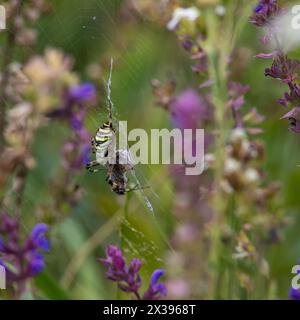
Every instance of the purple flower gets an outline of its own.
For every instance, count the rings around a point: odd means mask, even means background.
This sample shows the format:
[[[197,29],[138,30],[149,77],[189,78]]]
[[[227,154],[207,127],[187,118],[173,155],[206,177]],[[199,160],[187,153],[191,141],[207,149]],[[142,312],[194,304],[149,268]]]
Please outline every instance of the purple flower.
[[[43,250],[49,252],[50,248],[49,242],[45,235],[48,230],[48,225],[41,223],[35,225],[27,239],[23,242],[21,241],[20,228],[18,220],[11,217],[7,213],[2,213],[0,216],[0,233],[1,231],[0,250],[1,264],[5,266],[7,274],[8,285],[15,289],[19,296],[26,290],[26,285],[30,280],[33,277],[44,270],[45,264],[44,257],[42,254]],[[9,268],[10,264],[14,266],[14,268]]]
[[[76,117],[78,118],[76,119],[82,122],[85,116],[86,112],[86,108],[84,108],[84,104],[94,100],[96,96],[96,90],[93,84],[87,83],[86,84],[76,85],[68,89],[63,97],[63,101],[62,106],[54,110],[48,114],[49,117],[58,118],[62,118],[66,119],[70,121],[74,121],[73,118]]]
[[[69,123],[71,128],[75,133],[75,137],[72,141],[68,141],[68,144],[72,144],[71,156],[70,158],[70,153],[65,153],[66,149],[64,147],[63,153],[65,157],[64,162],[65,166],[75,170],[79,169],[89,161],[91,134],[85,129],[84,122],[87,111],[86,104],[94,100],[96,96],[96,90],[93,84],[85,83],[84,84],[76,85],[68,89],[63,99],[62,107],[56,109],[47,115],[54,118],[66,119]]]
[[[274,51],[270,53],[261,53],[256,55],[255,57],[261,59],[272,59],[276,57],[279,53],[278,51]]]
[[[261,27],[265,26],[275,17],[280,13],[280,9],[278,5],[277,0],[261,0],[254,9],[253,12],[252,16],[250,18],[250,22],[257,26]]]
[[[113,281],[117,282],[120,289],[125,292],[130,292],[134,293],[136,297],[139,297],[138,291],[141,285],[141,279],[139,274],[139,270],[142,264],[139,259],[133,259],[130,264],[129,268],[127,268],[122,252],[118,247],[113,245],[108,245],[106,252],[107,256],[106,259],[99,259],[104,265],[108,269],[106,273],[107,278]]]
[[[118,247],[114,246],[110,245],[112,246],[108,246],[107,251],[108,260],[111,264],[111,268],[115,269],[116,270],[123,270],[124,272],[125,265],[125,261],[123,257],[122,252]]]
[[[243,124],[243,120],[240,111],[240,109],[245,102],[245,98],[244,97],[246,93],[250,90],[250,86],[244,86],[239,83],[230,81],[228,85],[228,89],[229,103],[228,101],[229,106],[232,110],[233,117],[235,122],[235,128],[240,128],[244,126]]]
[[[42,254],[38,253],[33,251],[33,252],[30,253],[28,257],[28,267],[30,276],[32,276],[32,277],[38,274],[44,270],[45,266],[44,258]]]
[[[292,300],[300,300],[300,292],[299,288],[298,290],[291,287],[289,291],[289,298]]]
[[[190,38],[188,37],[184,37],[182,41],[182,47],[187,51],[191,51],[194,45],[194,41]]]
[[[265,69],[265,76],[269,76],[278,80],[279,80],[288,86],[289,91],[284,93],[284,96],[276,101],[281,105],[285,107],[290,105],[294,107],[291,110],[282,116],[281,119],[285,119],[289,120],[290,124],[289,130],[296,133],[300,133],[300,122],[298,116],[300,109],[300,89],[298,81],[299,79],[298,75],[300,68],[300,61],[293,59],[291,59],[287,56],[278,52],[276,56],[276,50],[272,54],[268,55],[261,54],[257,57],[267,58],[272,57],[270,56],[275,55],[273,62],[271,67]]]
[[[207,119],[209,114],[206,102],[203,99],[197,92],[196,90],[192,89],[187,89],[172,101],[169,108],[171,112],[172,120],[175,127],[182,129],[195,129],[200,127],[202,122]]]
[[[267,13],[272,11],[270,10],[273,10],[275,5],[276,5],[277,0],[261,0],[256,7],[255,7],[253,11],[258,14],[269,14]]]
[[[41,249],[45,251],[49,251],[50,249],[50,245],[48,240],[45,236],[45,233],[48,232],[49,229],[47,225],[42,223],[38,223],[40,224],[36,224],[31,233],[31,235],[27,241],[27,245],[30,247],[35,247]]]
[[[254,8],[254,12],[257,13],[261,13],[265,10],[265,6],[261,3],[260,3]]]
[[[296,107],[282,117],[282,119],[287,119],[291,120],[292,124],[290,129],[295,132],[299,132],[299,124],[296,116],[298,113],[300,101],[300,91],[299,84],[295,81],[298,80],[298,73],[300,69],[300,62],[297,60],[291,59],[284,55],[278,55],[274,60],[271,68],[267,68],[265,71],[265,76],[270,76],[276,79],[280,80],[289,86],[289,92],[285,92],[283,97],[278,100],[278,103],[283,106],[287,106],[290,104],[296,106]]]
[[[300,290],[295,289],[291,288],[290,287],[289,294],[289,298],[293,300],[300,300]]]
[[[142,282],[139,272],[142,266],[141,260],[137,258],[132,259],[127,268],[125,259],[121,250],[119,247],[113,245],[109,245],[106,250],[106,259],[99,259],[102,263],[107,269],[106,275],[109,280],[113,281],[118,283],[118,287],[123,291],[129,293],[133,293],[137,299],[141,300],[141,296],[139,292]],[[163,296],[167,294],[164,284],[158,282],[159,278],[165,273],[161,270],[155,270],[152,276],[149,287],[145,294],[143,295],[143,299],[158,299]]]
[[[68,94],[69,99],[70,99],[78,103],[81,103],[93,100],[96,96],[96,90],[93,84],[89,83],[85,83],[83,84],[77,85],[70,88]]]
[[[156,300],[167,295],[167,289],[164,283],[158,283],[159,279],[166,273],[162,270],[158,269],[154,271],[151,277],[150,284],[148,288],[143,297],[143,299],[148,300]]]
[[[296,133],[300,133],[300,123],[299,116],[298,116],[300,112],[300,106],[292,109],[280,118],[283,119],[288,119],[290,124],[290,125],[289,129],[294,132]]]
[[[74,116],[73,114],[70,120],[71,128],[76,132],[80,132],[83,127],[83,121],[82,117],[78,114],[74,114]]]
[[[183,48],[191,54],[191,58],[195,63],[192,67],[192,71],[196,73],[202,73],[207,71],[208,67],[208,65],[207,56],[204,50],[199,45],[199,41],[190,37],[184,35],[181,39],[181,43]]]
[[[272,68],[266,68],[265,71],[265,76],[269,76],[282,81],[285,83],[291,83],[297,79],[298,75],[299,74],[297,74],[300,69],[300,62],[297,60],[288,58],[286,55],[280,55],[276,56],[271,67]]]
[[[85,145],[84,145],[81,150],[80,159],[80,163],[84,164],[85,165],[91,161],[90,157],[91,149],[90,143],[89,143]]]
[[[139,272],[140,269],[142,265],[142,263],[139,259],[135,258],[130,262],[129,269],[129,273],[132,274]]]

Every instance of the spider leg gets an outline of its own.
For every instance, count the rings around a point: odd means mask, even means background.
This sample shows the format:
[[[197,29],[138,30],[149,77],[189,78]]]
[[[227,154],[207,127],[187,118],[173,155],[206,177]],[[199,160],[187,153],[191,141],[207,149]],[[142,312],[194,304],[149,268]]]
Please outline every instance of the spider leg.
[[[86,164],[86,168],[89,172],[93,172],[93,173],[98,171],[100,169],[95,167],[98,167],[100,164],[95,160],[93,161],[92,161]]]

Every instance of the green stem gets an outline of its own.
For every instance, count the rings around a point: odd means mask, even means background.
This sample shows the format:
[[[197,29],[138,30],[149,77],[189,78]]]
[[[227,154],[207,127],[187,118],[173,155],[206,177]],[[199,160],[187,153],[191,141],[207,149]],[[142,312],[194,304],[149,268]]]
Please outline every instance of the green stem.
[[[226,128],[225,119],[227,96],[227,81],[226,77],[227,65],[227,60],[229,57],[228,45],[226,42],[227,38],[226,36],[221,40],[216,32],[220,27],[218,19],[213,12],[209,11],[208,14],[208,29],[209,31],[206,49],[209,61],[209,77],[215,81],[212,89],[213,94],[212,101],[215,108],[215,112],[216,128],[218,128],[218,136],[216,140],[216,162],[215,175],[214,177],[216,185],[222,180],[223,170],[223,165],[225,158],[225,144],[227,132]],[[216,192],[214,199],[215,214],[211,226],[211,246],[209,256],[210,265],[212,269],[212,283],[210,295],[210,298],[216,298],[218,295],[220,283],[221,270],[220,265],[221,250],[220,235],[221,231],[220,228],[223,219],[222,214],[224,207],[222,196],[220,192]]]
[[[215,148],[215,154],[216,162],[214,180],[217,189],[223,178],[223,167],[226,156],[226,140],[233,122],[226,119],[227,111],[227,105],[228,68],[230,55],[233,49],[239,33],[247,19],[249,3],[246,5],[241,13],[237,15],[237,2],[231,1],[228,5],[225,18],[222,22],[211,9],[207,13],[207,23],[208,37],[206,42],[204,48],[208,55],[209,63],[209,77],[215,81],[212,90],[212,101],[215,108],[215,120],[217,131],[217,136]],[[214,197],[214,206],[215,212],[211,226],[211,246],[209,256],[210,267],[212,268],[212,282],[210,298],[214,298],[219,297],[222,271],[224,269],[222,255],[221,228],[226,222],[226,199],[220,190],[217,190]],[[218,32],[222,29],[222,33]]]

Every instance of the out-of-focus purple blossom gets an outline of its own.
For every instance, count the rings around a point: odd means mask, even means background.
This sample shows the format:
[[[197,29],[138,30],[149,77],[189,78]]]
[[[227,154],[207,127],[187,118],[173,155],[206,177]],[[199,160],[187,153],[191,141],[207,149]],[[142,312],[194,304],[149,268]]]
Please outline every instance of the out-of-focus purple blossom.
[[[25,247],[27,250],[36,249],[41,249],[45,251],[49,251],[50,249],[50,245],[48,240],[45,235],[48,231],[49,229],[47,225],[43,223],[38,223],[40,224],[36,224],[32,231],[30,236],[27,241]]]
[[[264,11],[264,7],[266,7],[261,3],[260,3],[254,8],[254,12],[257,13],[262,13]]]
[[[95,99],[96,95],[96,91],[94,85],[89,83],[85,83],[83,84],[77,85],[70,88],[67,95],[70,100],[72,100],[77,103],[83,103]]]
[[[276,4],[277,0],[261,0],[258,5],[254,8],[254,12],[258,14],[267,14],[268,12],[268,11],[272,10],[273,6]]]
[[[300,300],[300,292],[299,288],[298,290],[291,287],[289,291],[289,298],[292,300]]]
[[[239,83],[230,81],[228,85],[228,89],[229,103],[228,101],[229,106],[232,110],[233,116],[235,123],[235,128],[239,128],[243,127],[243,120],[240,111],[241,106],[245,104],[245,99],[244,97],[246,93],[250,90],[250,86],[244,86]]]
[[[274,60],[271,68],[267,68],[264,75],[272,77],[279,80],[288,85],[289,92],[285,92],[283,97],[278,100],[278,103],[283,106],[287,107],[289,104],[294,107],[281,118],[289,120],[290,124],[290,130],[296,133],[300,133],[300,122],[298,117],[300,110],[300,89],[299,85],[297,81],[299,80],[298,74],[300,69],[300,61],[293,59],[288,58],[286,55],[279,54]]]
[[[85,114],[86,116],[86,111],[85,104],[94,101],[96,94],[96,90],[93,84],[86,83],[86,84],[77,85],[72,87],[67,90],[63,98],[62,106],[54,110],[48,114],[49,117],[58,118],[63,118],[68,120],[72,123],[75,117],[78,120],[77,125],[84,120]]]
[[[70,121],[71,127],[74,131],[79,133],[83,127],[83,121],[84,117],[83,117],[82,113],[77,113],[79,114],[75,114],[71,117]]]
[[[228,93],[230,100],[229,104],[230,104],[231,107],[237,110],[241,108],[241,107],[245,102],[245,101],[244,97],[247,92],[249,92],[250,88],[248,85],[245,85],[245,86],[237,82],[230,81],[228,85]]]
[[[255,58],[264,59],[272,59],[278,55],[279,53],[278,51],[274,51],[270,53],[262,53],[255,55]]]
[[[179,278],[175,278],[167,282],[167,287],[169,295],[171,295],[171,297],[177,300],[180,299],[185,299],[190,296],[191,290],[190,291],[190,286],[188,282],[181,277]]]
[[[151,277],[150,284],[147,290],[144,294],[143,299],[146,300],[157,300],[167,295],[167,289],[164,283],[160,282],[159,284],[159,280],[163,275],[164,277],[165,273],[163,270],[158,269],[154,271]]]
[[[123,291],[127,293],[133,293],[138,300],[142,299],[139,290],[142,284],[142,280],[139,272],[142,266],[141,260],[137,258],[132,259],[128,266],[126,265],[126,261],[120,248],[113,245],[108,245],[106,251],[106,258],[102,259],[99,259],[102,263],[107,269],[106,275],[108,279],[118,283],[118,287]],[[161,270],[155,270],[151,278],[150,284],[148,289],[143,296],[143,299],[154,300],[166,295],[167,293],[165,286],[161,283],[158,283],[159,278],[165,273]]]
[[[174,99],[172,101],[169,107],[171,113],[172,121],[175,127],[182,129],[192,129],[199,128],[203,122],[207,119],[209,115],[207,105],[195,89],[187,89]]]
[[[187,89],[178,96],[171,100],[171,102],[168,108],[171,114],[171,120],[174,127],[182,130],[187,129],[192,129],[192,139],[190,140],[185,139],[182,144],[182,150],[187,153],[193,152],[191,153],[195,158],[195,156],[200,157],[201,148],[197,148],[197,141],[195,137],[195,130],[204,127],[205,123],[207,122],[211,115],[207,101],[205,101],[203,97],[199,95],[197,91],[193,89]],[[211,142],[211,138],[208,134],[204,142],[205,143],[204,148],[206,149]],[[175,165],[174,170],[178,169],[179,165]]]
[[[207,71],[208,67],[208,65],[207,56],[204,50],[200,47],[198,43],[200,41],[197,41],[190,37],[186,36],[185,36],[181,38],[181,43],[183,48],[190,53],[191,57],[191,59],[194,63],[192,66],[192,71],[196,73],[203,73]]]
[[[193,47],[194,45],[194,41],[189,37],[184,37],[182,41],[182,46],[186,51],[190,51]]]
[[[282,81],[285,83],[291,83],[297,79],[298,75],[299,74],[297,74],[300,69],[300,62],[297,60],[288,58],[286,55],[278,55],[274,60],[272,65],[271,68],[266,68],[265,72],[265,76],[269,76]]]
[[[48,240],[45,235],[48,231],[48,226],[42,223],[35,225],[31,233],[25,241],[21,241],[19,221],[11,217],[5,213],[0,213],[0,231],[1,235],[0,244],[0,256],[1,264],[6,268],[8,285],[9,286],[16,289],[16,295],[19,296],[26,290],[26,285],[31,278],[44,270],[45,266],[45,260],[42,253],[50,251],[50,245]],[[12,264],[13,268],[10,267]]]
[[[191,59],[195,62],[193,66],[192,67],[192,71],[199,74],[201,73],[205,73],[208,69],[208,65],[207,56],[205,52],[201,47],[197,47],[196,52],[191,55]]]
[[[294,108],[281,117],[281,119],[288,119],[290,124],[290,125],[289,129],[294,132],[296,133],[300,133],[300,122],[299,118],[300,110],[300,106]]]
[[[277,0],[260,0],[256,7],[253,9],[253,13],[251,17],[250,18],[250,22],[257,26],[261,27],[265,26],[270,23],[273,18],[277,16],[280,13],[280,9],[278,5]]]
[[[86,144],[82,147],[80,155],[80,163],[83,163],[85,165],[91,161],[90,158],[91,148],[90,144]]]
[[[75,132],[75,137],[73,140],[66,143],[69,147],[71,143],[73,148],[64,147],[63,152],[65,156],[64,165],[68,166],[72,169],[79,169],[84,165],[90,161],[89,156],[91,150],[90,145],[91,135],[85,128],[84,123],[87,111],[86,104],[94,101],[96,97],[96,90],[93,84],[87,83],[74,86],[68,89],[63,99],[63,106],[55,110],[48,114],[51,117],[65,119],[69,121],[71,129]]]
[[[204,194],[203,189],[211,190],[211,177],[205,172],[200,176],[187,176],[185,172],[186,165],[175,165],[171,165],[171,175],[174,181],[174,187],[176,195],[176,199],[173,210],[175,216],[180,217],[180,224],[175,227],[179,228],[183,224],[192,224],[195,226],[201,226],[211,219],[212,214],[212,210]],[[209,97],[198,93],[198,91],[189,88],[178,95],[168,95],[168,104],[157,103],[169,112],[173,126],[180,129],[191,129],[195,133],[195,129],[206,128],[206,125],[211,125],[211,121],[213,117],[213,107],[211,106]],[[201,265],[202,261],[198,259],[200,255],[196,256],[190,253],[199,250],[197,243],[203,241],[201,230],[196,228],[196,232],[192,234],[193,241],[189,242],[190,249],[188,253],[186,252],[187,242],[179,238],[176,232],[172,238],[172,244],[176,249],[176,254],[172,255],[168,264],[172,266],[177,265],[184,266],[186,270],[187,279],[180,278],[180,289],[177,291],[176,285],[169,288],[176,290],[177,297],[173,292],[169,292],[173,298],[185,298],[193,295],[194,280],[189,277],[191,274],[195,275],[202,269]],[[157,281],[164,273],[160,270],[156,270],[153,275],[148,289],[143,296],[144,299],[156,299],[162,297],[166,294],[166,285]],[[192,138],[192,142],[185,139],[182,150],[195,155],[197,140]],[[194,46],[190,39],[185,38],[183,44],[184,48],[191,52],[193,58]],[[204,148],[206,151],[212,143],[212,135],[206,135],[204,141]],[[207,78],[203,87],[212,85],[212,80]],[[178,276],[173,274],[169,280],[172,284],[174,280],[178,280]],[[203,63],[207,57],[203,55]],[[156,91],[154,94],[157,97]]]

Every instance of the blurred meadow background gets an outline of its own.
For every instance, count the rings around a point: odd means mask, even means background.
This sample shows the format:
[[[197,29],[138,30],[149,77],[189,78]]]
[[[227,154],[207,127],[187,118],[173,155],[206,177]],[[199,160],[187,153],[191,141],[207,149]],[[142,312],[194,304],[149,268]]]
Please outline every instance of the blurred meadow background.
[[[287,299],[292,276],[291,269],[300,257],[300,225],[298,188],[300,184],[300,148],[298,136],[288,130],[286,121],[278,121],[285,111],[275,103],[285,89],[282,84],[264,76],[264,69],[270,64],[268,60],[254,59],[254,55],[267,50],[260,43],[261,32],[247,21],[258,1],[175,1],[183,7],[197,6],[202,14],[201,27],[205,34],[216,33],[220,37],[227,37],[209,19],[212,14],[221,20],[236,6],[244,9],[230,64],[230,78],[252,88],[245,96],[244,114],[254,106],[266,119],[260,126],[265,131],[254,138],[265,144],[265,153],[259,169],[265,173],[260,182],[278,181],[281,185],[268,208],[271,218],[264,223],[270,224],[277,219],[277,210],[285,217],[278,230],[274,227],[276,240],[274,244],[263,246],[264,263],[239,265],[232,257],[237,241],[225,238],[217,257],[222,263],[216,268],[210,254],[209,235],[202,238],[202,233],[211,234],[204,217],[197,227],[193,221],[192,226],[199,229],[203,242],[190,238],[189,223],[198,212],[196,207],[183,216],[186,201],[199,201],[186,198],[181,188],[189,186],[189,179],[177,181],[169,165],[136,165],[136,173],[141,184],[152,186],[144,191],[154,207],[154,215],[149,211],[140,192],[131,192],[124,196],[114,194],[105,180],[105,170],[90,175],[83,166],[74,170],[62,164],[62,150],[67,140],[75,135],[68,121],[52,118],[36,130],[30,147],[34,164],[28,170],[22,191],[15,189],[17,170],[9,172],[9,176],[1,187],[2,211],[13,217],[16,213],[17,192],[22,192],[20,221],[23,234],[27,235],[37,222],[48,223],[51,249],[45,256],[45,269],[30,281],[29,288],[21,297],[27,299],[125,299],[129,297],[118,290],[115,284],[105,277],[105,268],[96,259],[105,256],[105,248],[109,243],[121,247],[127,260],[138,257],[144,263],[141,272],[144,289],[154,269],[164,269],[166,273],[163,279],[169,291],[167,298],[178,299],[190,298],[195,299]],[[92,135],[107,118],[106,97],[106,82],[109,76],[110,58],[114,60],[112,79],[112,98],[118,120],[128,120],[128,129],[143,128],[148,132],[153,128],[173,128],[169,112],[157,106],[151,83],[155,79],[165,82],[172,78],[176,83],[175,97],[190,88],[203,96],[203,89],[199,89],[201,79],[197,73],[192,72],[190,55],[182,46],[176,33],[167,29],[166,24],[171,18],[172,11],[157,12],[155,5],[168,1],[85,0],[61,1],[53,0],[48,11],[30,26],[38,33],[34,44],[16,44],[8,62],[25,64],[36,55],[43,56],[48,48],[57,48],[73,60],[72,70],[80,79],[79,83],[92,83],[96,89],[96,99],[88,105],[84,126]],[[238,213],[238,206],[249,206],[241,200],[233,199],[235,192],[225,200]],[[15,104],[5,95],[1,107],[1,118]],[[0,32],[1,48],[6,48],[9,28]],[[202,126],[208,135],[219,128],[212,123]],[[214,14],[217,5],[227,9],[224,17]],[[259,205],[252,203],[248,209],[259,216]],[[2,75],[7,66],[5,56],[1,56]],[[295,49],[289,56],[300,59],[299,49]],[[270,231],[267,224],[261,230],[263,237]],[[217,278],[215,288],[211,289],[210,277]],[[238,232],[232,228],[228,237],[234,239]],[[13,297],[1,290],[0,294],[5,300]],[[195,192],[202,198],[201,182]],[[194,288],[189,286],[192,281]]]

